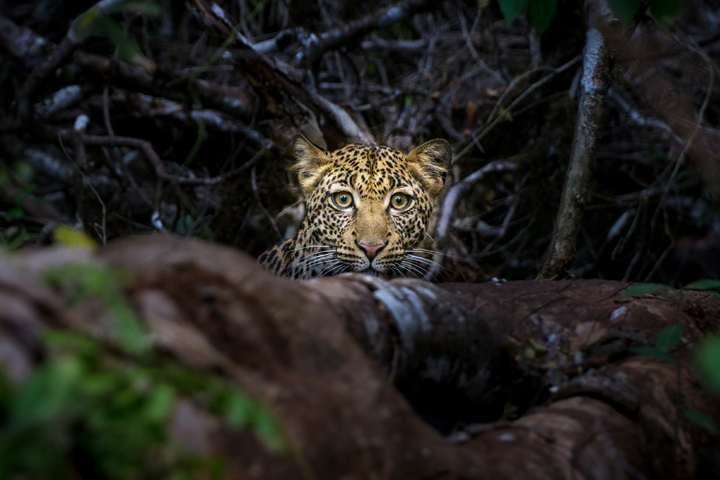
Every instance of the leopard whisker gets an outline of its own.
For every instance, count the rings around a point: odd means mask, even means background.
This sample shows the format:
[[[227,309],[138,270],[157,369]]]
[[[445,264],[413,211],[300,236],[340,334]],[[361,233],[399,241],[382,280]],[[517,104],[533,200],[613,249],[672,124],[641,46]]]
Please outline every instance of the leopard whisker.
[[[299,263],[305,266],[311,266],[326,261],[326,260],[335,258],[335,252],[318,252],[303,258]]]
[[[459,260],[464,260],[460,257],[437,251],[426,249],[418,248],[413,249],[409,249],[405,250],[405,253],[423,253],[431,255],[440,255],[440,256],[454,259]]]
[[[316,248],[314,249],[325,248],[329,249],[332,248],[326,245],[310,245],[308,246],[298,247],[291,250],[290,251],[291,253],[304,250],[311,249]]]
[[[408,258],[404,258],[400,263],[400,267],[404,268],[408,272],[415,274],[413,275],[423,276],[424,274],[423,270],[421,266],[412,262],[412,259]]]
[[[407,269],[410,271],[418,278],[422,278],[425,274],[425,269],[415,266],[412,267]]]
[[[342,263],[337,260],[336,259],[336,263],[328,266],[321,270],[318,275],[319,277],[326,276],[332,276],[342,271],[346,267]]]
[[[418,269],[424,272],[419,275],[424,278],[431,269],[430,267],[436,266],[441,274],[446,275],[453,271],[432,260],[412,254],[408,254],[403,259],[401,265],[410,270],[410,266],[414,266],[416,274]],[[432,280],[436,280],[435,273],[431,277]]]
[[[421,264],[431,266],[436,266],[442,270],[450,272],[452,270],[433,260],[410,253],[406,258],[414,262],[418,262],[415,264]]]
[[[292,278],[309,278],[311,275],[310,270],[315,266],[319,264],[325,263],[333,258],[334,251],[324,251],[313,252],[308,255],[297,260],[291,271]]]

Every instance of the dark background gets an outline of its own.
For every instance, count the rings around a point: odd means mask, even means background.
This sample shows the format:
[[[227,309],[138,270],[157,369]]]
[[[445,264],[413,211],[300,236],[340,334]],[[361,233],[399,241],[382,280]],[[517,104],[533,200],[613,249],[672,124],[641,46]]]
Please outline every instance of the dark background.
[[[431,138],[449,139],[455,152],[448,187],[494,160],[516,163],[517,170],[488,175],[471,189],[455,211],[442,280],[480,281],[495,277],[511,279],[535,278],[547,252],[573,140],[586,27],[582,3],[562,0],[546,32],[539,39],[523,14],[508,26],[496,2],[399,2],[411,12],[402,20],[381,25],[372,17],[391,3],[324,0],[318,2],[218,1],[228,24],[261,54],[257,54],[202,21],[197,2],[163,2],[126,2],[73,24],[85,36],[53,65],[73,22],[94,3],[78,1],[0,1],[0,242],[11,249],[49,244],[58,225],[76,225],[100,243],[131,234],[160,230],[222,242],[256,255],[291,233],[302,215],[297,182],[286,170],[291,161],[289,142],[298,131],[334,149],[354,139],[317,112],[318,97],[347,111],[363,134],[405,151]],[[614,61],[585,214],[569,276],[659,282],[677,286],[702,278],[720,278],[720,222],[717,197],[720,183],[720,71],[720,2],[685,1],[675,21],[665,31],[642,9],[627,37],[609,39]],[[88,118],[84,133],[96,142],[72,134],[77,118]],[[315,38],[332,38],[338,42],[319,51]],[[161,178],[147,148],[154,151],[167,178]],[[357,35],[349,34],[354,21],[370,25]],[[146,143],[118,142],[118,136]]]

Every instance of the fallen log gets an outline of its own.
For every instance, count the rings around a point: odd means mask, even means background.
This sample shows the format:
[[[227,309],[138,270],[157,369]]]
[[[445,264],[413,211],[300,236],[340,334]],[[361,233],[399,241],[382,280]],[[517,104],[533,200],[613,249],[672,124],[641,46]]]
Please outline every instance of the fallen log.
[[[710,468],[701,452],[717,447],[717,440],[681,415],[687,409],[720,421],[720,409],[698,381],[690,359],[697,338],[720,327],[720,301],[710,293],[693,292],[664,291],[636,297],[622,297],[626,283],[606,281],[540,281],[434,285],[414,279],[384,280],[357,274],[302,282],[272,276],[244,254],[223,246],[168,236],[145,236],[115,242],[97,251],[41,250],[2,260],[0,269],[0,359],[13,382],[22,383],[48,354],[41,332],[51,327],[80,331],[106,342],[108,354],[126,355],[114,347],[118,337],[106,305],[89,296],[71,308],[63,303],[70,293],[62,287],[42,284],[43,272],[81,261],[130,272],[121,294],[149,332],[152,349],[160,357],[206,375],[218,375],[266,404],[278,420],[285,448],[270,450],[251,432],[231,428],[220,417],[204,412],[198,398],[177,397],[168,423],[172,441],[196,455],[218,455],[224,459],[228,478],[404,479],[409,478],[597,478],[696,478]],[[629,347],[650,343],[666,325],[683,324],[684,335],[670,363],[631,353]]]

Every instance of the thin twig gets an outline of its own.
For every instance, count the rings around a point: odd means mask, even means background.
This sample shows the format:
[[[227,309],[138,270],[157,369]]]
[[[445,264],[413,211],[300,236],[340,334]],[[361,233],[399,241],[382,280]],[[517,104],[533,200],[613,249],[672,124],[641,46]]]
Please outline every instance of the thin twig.
[[[497,172],[513,171],[517,169],[517,164],[504,161],[496,161],[490,163],[468,176],[460,182],[451,187],[444,199],[441,206],[437,226],[435,230],[436,250],[433,261],[440,265],[443,255],[447,249],[447,244],[450,226],[454,211],[459,201],[474,185],[482,180],[487,174]],[[429,278],[438,273],[434,265],[427,274],[425,278]]]

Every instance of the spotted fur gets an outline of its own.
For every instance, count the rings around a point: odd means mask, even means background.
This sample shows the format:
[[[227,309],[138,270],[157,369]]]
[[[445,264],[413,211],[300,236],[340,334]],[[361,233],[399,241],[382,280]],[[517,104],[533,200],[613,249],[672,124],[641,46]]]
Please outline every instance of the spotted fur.
[[[293,168],[297,173],[305,197],[306,214],[295,237],[281,242],[261,255],[258,261],[272,271],[293,278],[307,278],[334,275],[345,272],[360,272],[389,277],[418,271],[423,259],[413,254],[413,250],[420,242],[426,233],[434,199],[442,189],[446,170],[451,158],[451,148],[447,141],[438,139],[427,142],[416,148],[407,155],[389,147],[352,144],[333,152],[325,152],[300,135],[294,141],[296,162]],[[344,202],[351,198],[351,206],[343,208],[339,200]],[[404,198],[409,201],[405,208],[393,207],[401,204]]]

